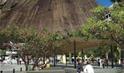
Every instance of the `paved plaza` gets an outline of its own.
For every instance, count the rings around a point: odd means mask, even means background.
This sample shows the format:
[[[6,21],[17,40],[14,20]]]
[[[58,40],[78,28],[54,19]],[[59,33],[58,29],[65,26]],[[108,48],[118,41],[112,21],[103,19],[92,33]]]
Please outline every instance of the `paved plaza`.
[[[16,73],[27,73],[23,71],[25,70],[25,69],[24,65],[20,65],[8,64],[0,64],[0,72],[2,69],[3,73],[14,73],[12,72],[14,68],[16,71]],[[114,68],[108,67],[110,68],[104,68],[106,69],[94,67],[94,69],[95,73],[124,73],[124,69],[116,67]],[[22,68],[23,72],[20,72],[20,68]],[[53,69],[56,70],[56,68]],[[42,70],[41,73],[43,73]],[[58,71],[58,68],[57,69]]]
[[[25,66],[23,65],[11,64],[0,64],[0,72],[1,70],[4,71],[13,71],[14,68],[16,71],[20,71],[20,68],[22,68],[23,72],[25,70]]]

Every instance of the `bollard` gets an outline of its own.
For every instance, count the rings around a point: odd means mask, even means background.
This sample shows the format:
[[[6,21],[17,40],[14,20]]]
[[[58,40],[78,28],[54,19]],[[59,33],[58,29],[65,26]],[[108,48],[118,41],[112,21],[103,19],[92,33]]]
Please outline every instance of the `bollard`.
[[[3,71],[0,71],[0,73],[3,73]]]
[[[20,71],[22,71],[22,67],[21,66]]]
[[[13,69],[13,73],[15,73],[15,69]]]

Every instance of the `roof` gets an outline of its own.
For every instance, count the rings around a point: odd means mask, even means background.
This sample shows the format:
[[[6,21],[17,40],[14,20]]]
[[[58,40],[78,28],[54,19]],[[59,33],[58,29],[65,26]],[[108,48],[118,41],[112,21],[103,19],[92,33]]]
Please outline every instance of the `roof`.
[[[55,43],[60,43],[61,47],[59,47],[60,49],[57,50],[60,50],[61,48],[61,52],[63,51],[65,53],[73,52],[74,50],[74,43],[75,41],[75,46],[77,51],[80,51],[90,48],[100,47],[101,46],[115,44],[111,41],[107,40],[84,40],[80,38],[68,38],[70,39],[66,39],[62,41],[57,42]]]

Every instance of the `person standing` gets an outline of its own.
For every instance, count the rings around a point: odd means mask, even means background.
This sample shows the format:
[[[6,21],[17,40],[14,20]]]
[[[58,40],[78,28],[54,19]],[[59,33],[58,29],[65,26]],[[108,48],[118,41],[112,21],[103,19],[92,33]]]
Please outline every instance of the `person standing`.
[[[109,64],[108,63],[108,59],[105,59],[105,64],[108,69]]]
[[[79,58],[77,61],[78,64],[77,69],[77,73],[81,73],[83,70],[83,69],[82,65],[83,67],[82,62]]]
[[[105,68],[105,61],[106,60],[102,59],[102,67]]]
[[[100,59],[98,59],[97,62],[98,66],[100,66]]]
[[[104,67],[103,66],[103,62],[101,61],[103,61],[100,57],[99,63],[100,61],[100,68]]]

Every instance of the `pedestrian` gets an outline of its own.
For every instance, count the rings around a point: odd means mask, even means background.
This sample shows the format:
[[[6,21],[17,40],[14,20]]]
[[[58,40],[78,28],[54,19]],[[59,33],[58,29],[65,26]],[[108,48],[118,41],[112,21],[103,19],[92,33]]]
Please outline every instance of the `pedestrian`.
[[[87,63],[85,67],[84,68],[84,73],[94,73],[94,71],[93,67],[88,60]]]
[[[98,66],[100,66],[100,59],[98,59],[97,62]]]
[[[102,68],[103,64],[102,66],[103,63],[101,57],[99,61],[100,63],[100,68]]]
[[[77,62],[78,64],[77,69],[77,73],[82,73],[83,72],[83,68],[82,65],[83,67],[81,59],[78,59]]]
[[[20,66],[21,65],[22,59],[20,57],[19,62]]]
[[[105,59],[105,64],[108,69],[109,64],[108,63],[108,59]]]
[[[102,67],[105,68],[105,59],[102,59]]]

